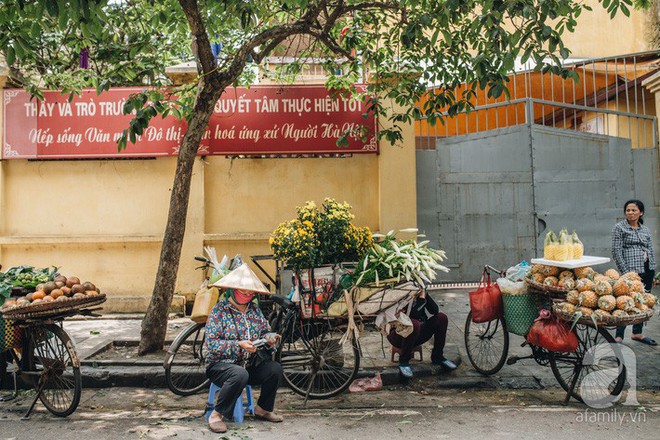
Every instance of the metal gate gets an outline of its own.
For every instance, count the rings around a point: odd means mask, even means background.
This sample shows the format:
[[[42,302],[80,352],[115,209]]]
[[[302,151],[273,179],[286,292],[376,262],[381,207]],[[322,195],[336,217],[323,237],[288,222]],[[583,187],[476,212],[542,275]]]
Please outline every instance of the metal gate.
[[[436,138],[436,150],[417,150],[417,199],[419,228],[436,247],[446,250],[452,271],[437,281],[474,281],[485,263],[505,268],[541,254],[547,227],[557,232],[563,227],[576,230],[585,245],[585,254],[610,256],[610,235],[613,225],[623,217],[622,204],[636,194],[647,203],[647,224],[658,237],[658,196],[657,149],[632,149],[630,139],[585,133],[535,125],[519,125],[452,138]]]

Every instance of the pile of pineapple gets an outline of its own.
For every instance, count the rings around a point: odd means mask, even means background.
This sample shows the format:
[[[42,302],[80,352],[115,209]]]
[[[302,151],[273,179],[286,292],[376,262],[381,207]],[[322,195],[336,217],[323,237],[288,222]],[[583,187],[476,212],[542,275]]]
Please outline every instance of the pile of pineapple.
[[[541,284],[567,290],[566,301],[557,305],[564,314],[572,315],[578,312],[584,317],[594,317],[597,321],[606,322],[608,317],[622,317],[639,314],[647,311],[655,306],[657,299],[654,295],[644,292],[644,285],[637,273],[631,272],[621,275],[615,269],[609,269],[603,274],[596,273],[591,267],[577,268],[573,270],[562,270],[558,267],[541,265],[534,265],[531,270],[530,278]]]
[[[584,247],[577,234],[574,230],[570,235],[565,228],[564,228],[559,232],[559,238],[551,229],[546,235],[544,243],[544,259],[559,261],[563,261],[582,258],[584,253]]]

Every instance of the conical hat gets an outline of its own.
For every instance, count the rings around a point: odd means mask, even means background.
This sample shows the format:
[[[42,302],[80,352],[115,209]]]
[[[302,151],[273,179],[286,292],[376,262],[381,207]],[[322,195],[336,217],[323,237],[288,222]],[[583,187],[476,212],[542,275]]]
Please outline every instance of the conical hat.
[[[236,289],[266,294],[270,294],[270,292],[248,266],[245,262],[243,264],[211,285],[214,286],[223,288]]]

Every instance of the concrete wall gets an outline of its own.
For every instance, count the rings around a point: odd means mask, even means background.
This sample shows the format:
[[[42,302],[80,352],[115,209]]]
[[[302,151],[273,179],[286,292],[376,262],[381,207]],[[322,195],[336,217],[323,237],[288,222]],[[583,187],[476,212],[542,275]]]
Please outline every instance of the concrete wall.
[[[160,158],[151,160],[125,160],[43,161],[9,160],[0,161],[0,261],[4,267],[25,264],[41,267],[56,264],[65,275],[74,275],[93,282],[109,295],[106,311],[144,311],[152,292],[167,215],[176,158]],[[404,129],[406,144],[396,146],[381,144],[381,153],[343,158],[287,159],[229,159],[222,157],[199,158],[195,163],[185,238],[175,292],[191,299],[202,281],[201,273],[195,271],[196,263],[191,257],[202,254],[204,245],[214,245],[219,255],[240,253],[247,261],[250,255],[270,253],[268,235],[279,223],[295,216],[295,207],[310,199],[320,203],[326,196],[352,204],[356,225],[368,226],[374,231],[415,227],[416,221],[414,131],[412,125]]]

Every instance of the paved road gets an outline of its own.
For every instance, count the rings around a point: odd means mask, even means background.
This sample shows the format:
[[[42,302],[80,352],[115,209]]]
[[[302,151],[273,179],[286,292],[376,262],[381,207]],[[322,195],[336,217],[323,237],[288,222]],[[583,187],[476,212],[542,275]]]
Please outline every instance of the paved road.
[[[496,439],[523,438],[527,440],[540,439],[593,439],[614,438],[656,439],[660,428],[660,395],[654,392],[643,392],[639,394],[640,407],[618,406],[614,409],[595,411],[578,404],[561,406],[561,393],[546,390],[502,391],[447,390],[438,388],[436,377],[417,381],[413,387],[390,387],[384,391],[360,394],[347,394],[337,398],[321,401],[311,401],[305,406],[301,398],[286,391],[280,393],[277,405],[286,418],[284,423],[275,425],[246,418],[244,425],[229,424],[230,430],[224,437],[208,431],[201,415],[205,395],[179,398],[166,391],[125,388],[85,390],[79,410],[67,419],[58,419],[50,416],[40,404],[29,422],[19,419],[28,404],[27,395],[12,403],[0,404],[0,439],[40,440],[54,438],[87,438],[96,440],[115,439],[190,439],[211,438],[234,439],[313,439],[317,440],[426,438],[431,439]]]

